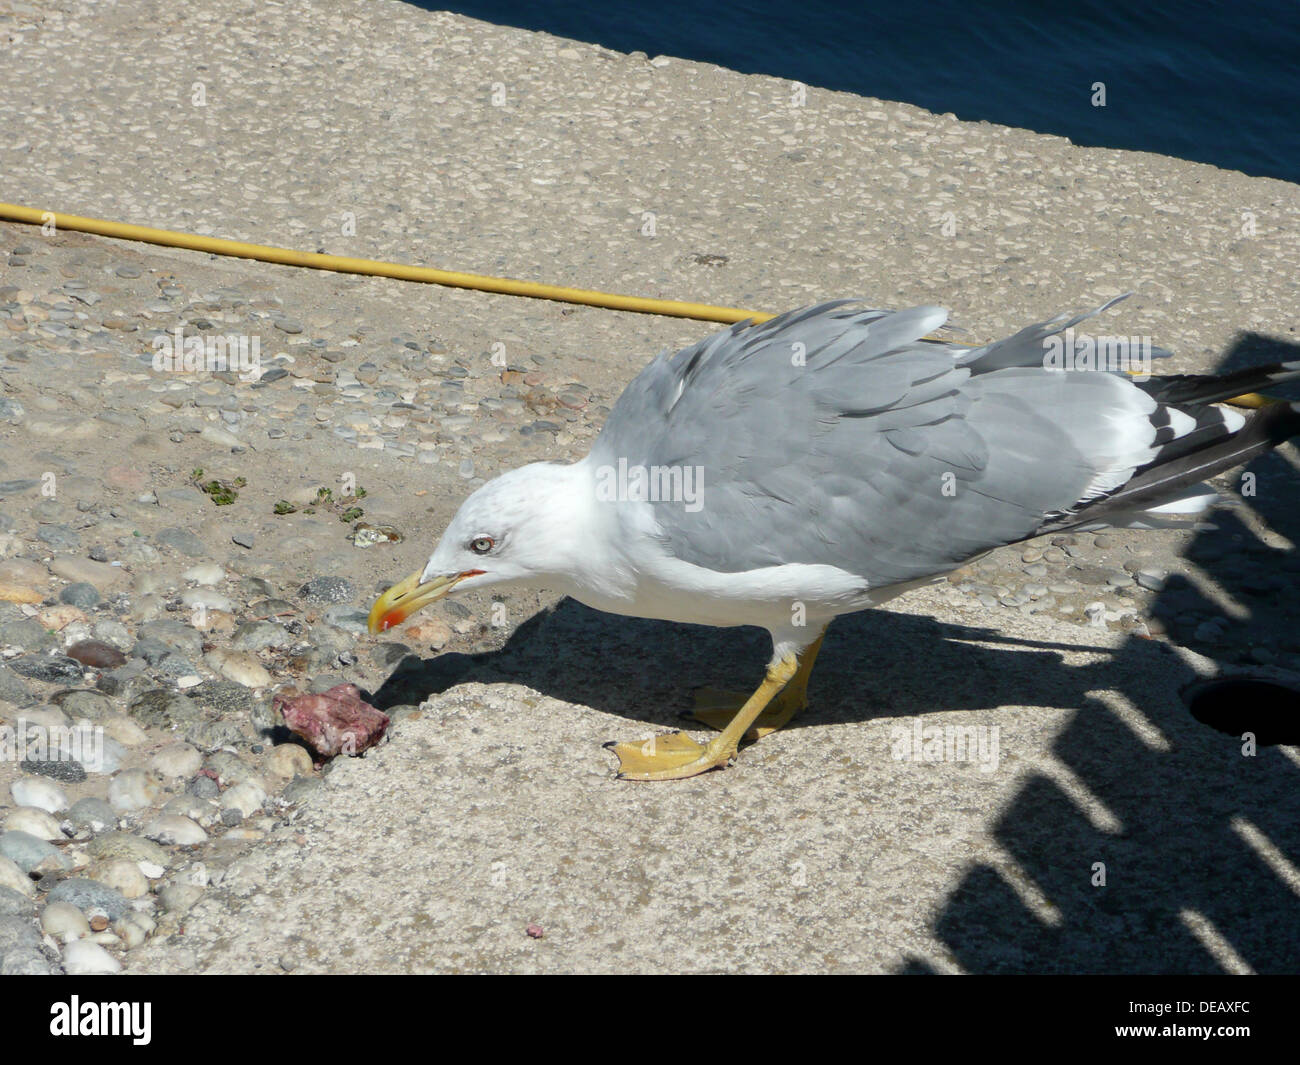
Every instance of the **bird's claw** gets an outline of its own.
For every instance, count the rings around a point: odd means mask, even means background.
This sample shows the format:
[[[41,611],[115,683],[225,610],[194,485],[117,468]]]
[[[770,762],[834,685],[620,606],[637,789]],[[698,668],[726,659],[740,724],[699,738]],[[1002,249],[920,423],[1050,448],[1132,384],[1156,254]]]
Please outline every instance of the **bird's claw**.
[[[734,757],[736,752],[715,744],[701,745],[682,732],[653,736],[641,741],[611,742],[603,745],[619,758],[617,779],[648,781],[681,779],[697,775],[714,768],[724,768]]]

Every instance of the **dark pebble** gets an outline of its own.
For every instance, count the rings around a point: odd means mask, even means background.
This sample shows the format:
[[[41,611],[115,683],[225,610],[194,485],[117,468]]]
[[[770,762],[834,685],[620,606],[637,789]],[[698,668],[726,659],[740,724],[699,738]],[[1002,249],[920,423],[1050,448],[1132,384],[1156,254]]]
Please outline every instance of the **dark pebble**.
[[[93,640],[83,640],[72,645],[67,651],[68,656],[86,666],[102,669],[114,669],[125,664],[128,658],[115,647],[101,641]]]
[[[22,770],[33,774],[45,776],[58,781],[68,783],[81,783],[88,777],[84,766],[75,760],[45,759],[36,759],[29,757],[19,765]]]
[[[189,781],[186,787],[187,793],[202,799],[213,799],[218,797],[220,790],[217,781],[206,775],[200,774]]]
[[[20,675],[35,680],[52,683],[82,680],[82,665],[75,660],[65,655],[28,655],[8,662],[9,668]]]

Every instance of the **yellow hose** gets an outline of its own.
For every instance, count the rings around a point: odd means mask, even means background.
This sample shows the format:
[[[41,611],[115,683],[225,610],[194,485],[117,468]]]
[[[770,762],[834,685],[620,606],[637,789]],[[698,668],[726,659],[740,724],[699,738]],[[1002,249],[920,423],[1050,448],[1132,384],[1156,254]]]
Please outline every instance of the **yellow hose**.
[[[286,265],[383,277],[628,311],[728,323],[752,319],[763,322],[775,316],[769,313],[686,302],[644,298],[395,263],[286,249],[47,211],[0,202],[0,219],[36,225],[51,223],[58,229],[72,230],[104,236]]]
[[[43,226],[52,222],[55,228],[285,265],[374,276],[599,307],[616,310],[727,323],[751,320],[762,323],[776,316],[771,313],[679,301],[644,298],[374,260],[292,250],[61,213],[0,202],[0,220]],[[1258,408],[1280,400],[1254,392],[1224,401],[1241,407]]]

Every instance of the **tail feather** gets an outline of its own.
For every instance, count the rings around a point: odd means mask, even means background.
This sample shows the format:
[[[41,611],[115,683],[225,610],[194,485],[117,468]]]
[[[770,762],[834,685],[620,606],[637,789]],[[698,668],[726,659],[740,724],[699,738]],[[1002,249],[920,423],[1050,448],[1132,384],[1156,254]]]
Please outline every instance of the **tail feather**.
[[[1225,471],[1246,463],[1300,433],[1300,403],[1279,402],[1265,407],[1247,419],[1242,427],[1206,446],[1173,454],[1163,452],[1155,461],[1136,473],[1127,483],[1107,495],[1049,523],[1039,530],[1038,534],[1083,526],[1124,525],[1137,514],[1179,513],[1178,504],[1206,498],[1203,482]],[[1190,510],[1204,509],[1193,506]]]
[[[1251,367],[1221,376],[1207,375],[1175,375],[1154,377],[1137,385],[1159,402],[1173,406],[1210,404],[1249,393],[1262,391],[1287,381],[1300,379],[1300,360],[1257,367]]]

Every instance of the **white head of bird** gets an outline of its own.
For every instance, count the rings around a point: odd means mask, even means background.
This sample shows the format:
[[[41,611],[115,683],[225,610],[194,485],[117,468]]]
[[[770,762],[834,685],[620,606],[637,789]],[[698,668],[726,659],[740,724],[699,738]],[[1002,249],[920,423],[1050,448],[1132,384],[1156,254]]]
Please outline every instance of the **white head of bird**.
[[[391,628],[456,588],[478,589],[506,585],[540,585],[566,593],[580,582],[584,559],[590,562],[589,550],[584,549],[584,515],[592,513],[593,497],[581,462],[571,465],[540,462],[512,470],[481,486],[463,502],[424,567],[391,587],[375,602],[368,618],[372,634]]]

